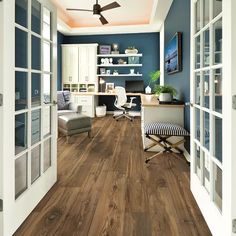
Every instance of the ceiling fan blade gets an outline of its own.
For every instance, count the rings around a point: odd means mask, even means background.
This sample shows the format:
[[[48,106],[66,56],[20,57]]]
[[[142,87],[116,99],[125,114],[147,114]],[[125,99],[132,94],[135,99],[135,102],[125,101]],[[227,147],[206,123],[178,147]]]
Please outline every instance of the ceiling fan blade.
[[[68,8],[65,10],[72,11],[80,11],[93,12],[93,10],[81,9]]]
[[[101,22],[103,25],[108,24],[108,22],[104,17],[104,16],[100,14],[100,18],[99,18]]]
[[[101,10],[101,12],[104,11],[116,8],[120,7],[120,6],[117,2],[113,2],[101,8],[100,12]]]

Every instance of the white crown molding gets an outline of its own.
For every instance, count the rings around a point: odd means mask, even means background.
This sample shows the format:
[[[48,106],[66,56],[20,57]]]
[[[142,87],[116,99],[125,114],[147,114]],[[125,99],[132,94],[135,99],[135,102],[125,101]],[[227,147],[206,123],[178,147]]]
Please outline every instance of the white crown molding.
[[[58,19],[58,31],[64,34],[65,35],[92,35],[113,34],[122,34],[127,33],[125,34],[134,33],[141,33],[160,32],[162,26],[172,4],[173,0],[154,0],[152,14],[151,12],[150,20],[149,24],[137,25],[114,26],[108,26],[90,27],[72,28],[59,18]]]

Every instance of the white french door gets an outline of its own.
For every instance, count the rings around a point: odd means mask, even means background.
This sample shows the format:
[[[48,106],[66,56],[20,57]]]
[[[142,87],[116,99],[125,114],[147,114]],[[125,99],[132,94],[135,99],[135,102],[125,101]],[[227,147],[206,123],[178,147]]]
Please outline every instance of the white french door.
[[[57,147],[56,139],[57,137],[57,110],[55,105],[56,95],[57,66],[56,55],[57,48],[56,11],[54,7],[49,0],[3,0],[0,4],[0,47],[1,51],[0,58],[0,93],[3,94],[3,106],[0,107],[0,125],[1,137],[0,152],[1,156],[0,163],[0,236],[9,236],[13,234],[56,181],[57,177],[56,153]]]
[[[235,191],[236,177],[236,169],[235,152],[234,148],[236,125],[233,119],[235,111],[232,107],[232,96],[236,91],[236,84],[233,77],[233,69],[236,66],[234,58],[236,52],[236,48],[234,44],[236,37],[236,28],[232,26],[236,19],[233,15],[236,9],[236,0],[191,0],[191,101],[193,105],[191,111],[191,189],[196,200],[213,235],[225,236],[230,235],[234,235],[233,223],[236,216],[236,197]]]

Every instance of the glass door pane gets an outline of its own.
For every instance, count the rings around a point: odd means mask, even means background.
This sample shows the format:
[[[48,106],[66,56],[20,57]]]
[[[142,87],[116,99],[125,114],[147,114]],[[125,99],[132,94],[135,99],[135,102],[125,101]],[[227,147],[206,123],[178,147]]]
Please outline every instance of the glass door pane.
[[[194,141],[192,141],[193,152],[195,163],[194,162],[193,174],[199,181],[199,185],[203,186],[203,190],[209,195],[209,202],[214,202],[217,208],[221,210],[222,206],[222,165],[223,161],[222,156],[222,136],[223,130],[222,123],[222,82],[223,78],[222,73],[222,18],[221,14],[222,10],[222,1],[216,0],[199,0],[197,1],[193,1],[195,5],[194,21],[192,27],[195,28],[195,34],[192,38],[192,42],[194,46],[194,52],[192,61],[194,65],[193,73],[193,89],[194,93],[192,99],[194,100],[193,109],[194,116],[192,120],[194,127]]]
[[[214,42],[215,40],[214,45],[214,64],[218,64],[222,63],[222,19],[219,20],[213,25],[214,29]]]
[[[20,153],[26,149],[27,149],[27,117],[27,113],[21,113],[23,114],[16,115],[15,118],[15,153],[16,155]]]
[[[28,74],[25,72],[15,72],[15,109],[16,111],[26,109],[28,105]]]
[[[20,157],[15,160],[15,198],[16,198],[27,189],[27,154],[24,154],[24,155]]]
[[[28,190],[31,184],[35,184],[36,180],[40,179],[41,171],[46,172],[51,165],[51,150],[52,134],[51,129],[52,109],[52,105],[51,101],[53,72],[52,61],[52,16],[51,11],[44,6],[45,2],[37,0],[15,0],[15,10],[16,14],[15,19],[16,23],[15,28],[15,109],[15,154],[16,172],[15,195],[17,199],[23,192]],[[30,180],[28,184],[26,180]]]
[[[203,20],[204,26],[208,24],[210,19],[210,7],[209,3],[210,5],[210,0],[203,0],[204,9],[203,10]]]

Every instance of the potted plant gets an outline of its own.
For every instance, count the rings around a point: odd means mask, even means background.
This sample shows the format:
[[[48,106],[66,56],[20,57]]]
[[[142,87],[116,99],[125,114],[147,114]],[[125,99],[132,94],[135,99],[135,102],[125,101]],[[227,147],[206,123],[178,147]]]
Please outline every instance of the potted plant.
[[[170,85],[166,85],[160,86],[162,85],[156,85],[154,89],[155,94],[159,96],[159,101],[164,102],[171,102],[173,100],[173,96],[176,96],[177,94],[177,90],[171,86]]]
[[[151,89],[150,85],[158,80],[160,76],[160,71],[158,70],[154,71],[153,71],[149,73],[149,76],[150,78],[148,86],[145,88],[145,92],[146,94],[150,94],[151,93]]]
[[[134,47],[136,46],[130,46],[125,50],[125,54],[137,54],[138,52],[138,50]]]

